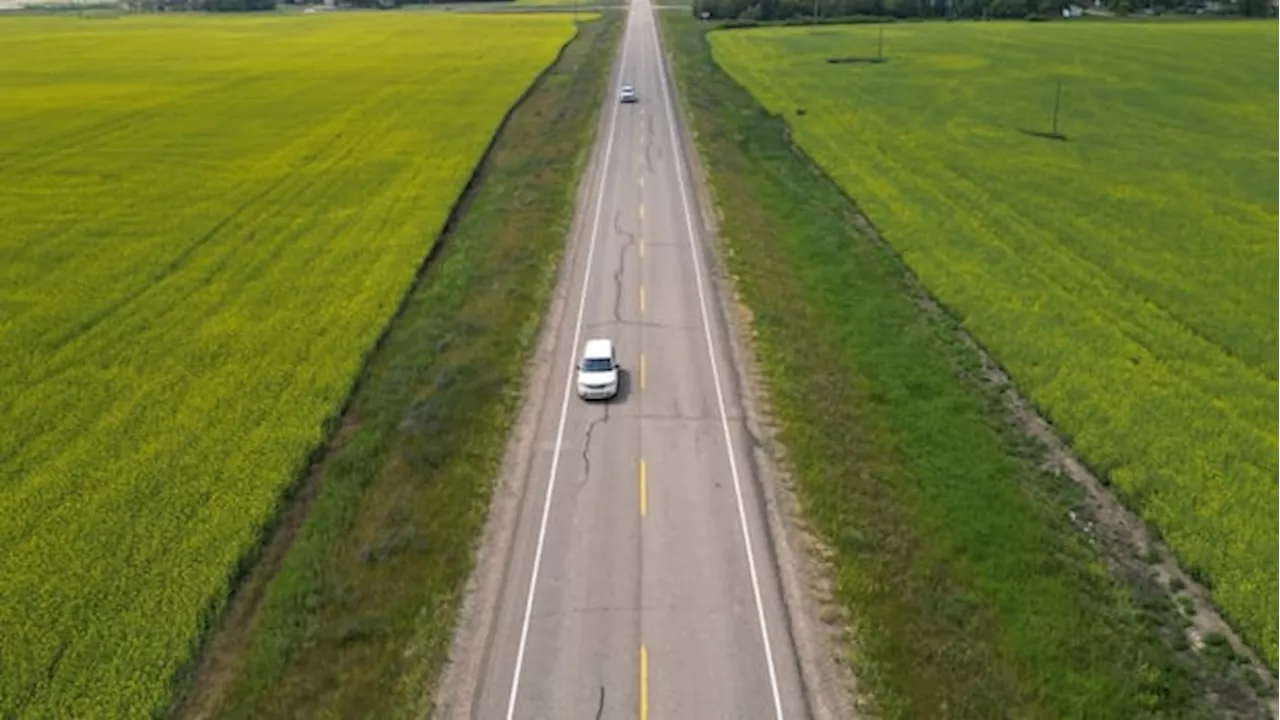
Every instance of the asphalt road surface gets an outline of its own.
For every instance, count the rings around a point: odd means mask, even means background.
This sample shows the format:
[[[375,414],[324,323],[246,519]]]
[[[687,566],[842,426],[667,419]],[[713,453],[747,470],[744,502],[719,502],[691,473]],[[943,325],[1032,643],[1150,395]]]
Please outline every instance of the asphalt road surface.
[[[650,0],[633,0],[606,105],[574,239],[566,309],[557,329],[551,383],[538,422],[527,486],[473,708],[480,719],[567,720],[622,718],[699,720],[808,717],[768,542],[732,372],[721,310],[707,273],[709,240],[700,236],[699,211],[674,115],[677,107]],[[610,403],[584,403],[572,390],[572,368],[587,338],[613,338],[625,373],[619,397]],[[639,103],[620,105],[616,92],[623,83],[636,86]]]

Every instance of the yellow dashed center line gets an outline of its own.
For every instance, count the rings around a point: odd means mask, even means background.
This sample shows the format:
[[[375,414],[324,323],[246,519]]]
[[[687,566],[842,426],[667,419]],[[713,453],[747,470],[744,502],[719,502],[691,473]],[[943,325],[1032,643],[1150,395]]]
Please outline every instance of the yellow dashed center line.
[[[640,720],[648,720],[648,670],[647,651],[644,645],[640,645],[640,687],[639,716]]]
[[[641,459],[639,469],[640,513],[643,516],[647,515],[647,470],[645,462]]]
[[[641,285],[639,291],[640,289],[639,301],[640,313],[643,315],[645,312],[645,289],[643,285]]]

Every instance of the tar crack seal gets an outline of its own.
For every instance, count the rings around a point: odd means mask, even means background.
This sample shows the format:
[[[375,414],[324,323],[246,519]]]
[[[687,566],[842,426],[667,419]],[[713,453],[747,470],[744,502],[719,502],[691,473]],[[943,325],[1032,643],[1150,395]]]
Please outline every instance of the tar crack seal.
[[[654,146],[653,139],[653,115],[646,115],[646,129],[644,147],[644,154],[646,166],[649,172],[654,172],[654,164],[651,152]]]
[[[584,441],[581,454],[584,467],[584,472],[583,479],[581,484],[585,484],[590,478],[591,464],[589,455],[592,437],[597,426],[608,422],[609,418],[609,406],[605,405],[603,416],[598,417],[590,422],[586,428]]]
[[[613,311],[615,322],[623,323],[620,313],[620,308],[622,296],[622,279],[625,267],[625,261],[629,251],[636,243],[636,234],[623,229],[621,222],[621,213],[617,212],[614,219],[614,228],[616,233],[627,237],[627,241],[621,249],[618,265],[613,277],[615,285],[615,301]]]

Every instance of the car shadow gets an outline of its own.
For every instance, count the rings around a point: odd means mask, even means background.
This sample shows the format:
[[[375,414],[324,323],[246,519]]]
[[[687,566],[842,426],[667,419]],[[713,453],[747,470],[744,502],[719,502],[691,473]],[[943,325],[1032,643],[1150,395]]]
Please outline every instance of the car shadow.
[[[1049,131],[1040,131],[1023,128],[1018,128],[1019,132],[1029,136],[1045,139],[1047,139],[1067,142],[1068,138],[1065,134]]]
[[[887,58],[879,56],[853,56],[851,57],[837,57],[827,58],[826,62],[830,64],[882,64],[887,62]]]
[[[625,404],[631,393],[631,374],[627,369],[619,368],[618,391],[616,395],[608,401],[611,404]]]

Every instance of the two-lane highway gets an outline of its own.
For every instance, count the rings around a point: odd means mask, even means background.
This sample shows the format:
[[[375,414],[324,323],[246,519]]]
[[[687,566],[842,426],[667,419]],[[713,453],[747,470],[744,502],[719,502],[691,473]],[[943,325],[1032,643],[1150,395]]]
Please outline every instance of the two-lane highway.
[[[648,717],[698,720],[808,717],[771,555],[737,395],[721,311],[707,271],[706,239],[699,235],[698,208],[678,129],[674,93],[666,68],[650,0],[633,0],[604,113],[566,279],[568,306],[556,334],[550,389],[538,423],[525,494],[472,708],[474,718],[548,720]],[[609,403],[584,403],[573,392],[573,367],[586,339],[612,337],[626,373],[619,398]],[[622,83],[636,86],[640,102],[622,105],[615,94]]]

